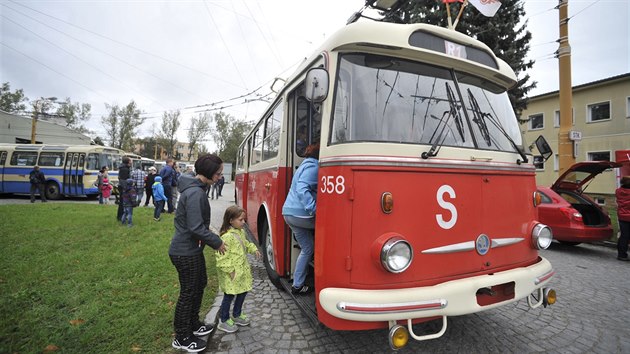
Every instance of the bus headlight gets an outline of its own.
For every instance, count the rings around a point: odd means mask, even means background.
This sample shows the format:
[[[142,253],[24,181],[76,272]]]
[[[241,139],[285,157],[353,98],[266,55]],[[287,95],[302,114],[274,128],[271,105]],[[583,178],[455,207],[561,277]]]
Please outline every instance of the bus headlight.
[[[389,239],[382,247],[380,257],[383,267],[390,272],[395,273],[401,273],[409,267],[413,258],[413,250],[410,244],[400,236],[396,236]]]
[[[553,239],[553,235],[551,229],[547,226],[543,224],[539,223],[533,228],[532,233],[532,241],[537,249],[547,249],[550,245]]]

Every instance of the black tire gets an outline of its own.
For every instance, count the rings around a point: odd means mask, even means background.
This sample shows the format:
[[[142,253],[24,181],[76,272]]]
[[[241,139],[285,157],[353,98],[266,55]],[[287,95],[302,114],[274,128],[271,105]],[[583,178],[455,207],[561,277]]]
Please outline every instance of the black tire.
[[[270,280],[275,287],[279,289],[284,290],[280,280],[280,277],[277,272],[275,263],[274,259],[274,255],[273,248],[271,242],[271,237],[268,222],[265,221],[262,225],[261,232],[262,230],[261,239],[261,245],[263,252],[263,259],[266,271]]]
[[[94,200],[98,199],[99,195],[100,194],[90,194],[86,195],[87,199],[92,200]]]
[[[45,192],[46,198],[52,200],[58,200],[62,199],[62,196],[59,185],[54,181],[50,181],[46,183]]]
[[[580,244],[581,242],[568,241],[564,241],[558,240],[558,242],[564,245],[569,246],[576,246]]]

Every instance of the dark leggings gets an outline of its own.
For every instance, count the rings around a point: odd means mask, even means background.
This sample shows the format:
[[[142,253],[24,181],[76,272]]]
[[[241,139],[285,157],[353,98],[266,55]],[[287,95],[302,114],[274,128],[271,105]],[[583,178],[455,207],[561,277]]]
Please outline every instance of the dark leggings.
[[[230,307],[233,300],[235,299],[234,303],[233,312],[233,317],[235,318],[240,316],[242,312],[242,308],[247,292],[246,292],[235,295],[231,294],[224,294],[222,302],[219,313],[221,322],[227,321],[230,317],[229,312],[230,314]]]
[[[180,290],[180,294],[176,305],[174,319],[174,328],[178,338],[184,338],[192,335],[193,329],[197,328],[202,324],[199,320],[199,313],[204,291],[207,284],[206,264],[203,253],[193,256],[176,256],[170,255],[171,261],[176,268],[179,276]]]

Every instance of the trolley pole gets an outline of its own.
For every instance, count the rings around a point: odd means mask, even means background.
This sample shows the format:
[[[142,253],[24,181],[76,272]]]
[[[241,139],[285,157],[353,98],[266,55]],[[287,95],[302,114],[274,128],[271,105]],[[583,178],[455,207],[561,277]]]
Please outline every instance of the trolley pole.
[[[559,0],[559,32],[560,34],[558,54],[559,62],[559,91],[560,117],[560,127],[558,137],[559,170],[558,173],[560,175],[566,171],[569,167],[575,163],[575,148],[574,143],[570,137],[570,133],[572,126],[572,91],[571,68],[571,49],[569,44],[568,31],[568,0]]]

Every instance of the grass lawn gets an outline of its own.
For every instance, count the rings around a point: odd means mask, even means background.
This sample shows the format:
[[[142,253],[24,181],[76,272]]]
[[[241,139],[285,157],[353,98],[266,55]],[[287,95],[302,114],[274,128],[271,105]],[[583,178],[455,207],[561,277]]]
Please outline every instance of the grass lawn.
[[[134,208],[134,228],[121,227],[115,219],[117,205],[49,203],[0,206],[0,317],[0,353],[167,353],[176,352],[170,346],[173,336],[172,320],[179,289],[177,274],[168,257],[168,248],[174,229],[171,215],[164,215],[161,222],[152,221],[152,208]],[[208,265],[209,285],[205,292],[201,317],[209,310],[216,293],[214,258],[211,249],[206,248],[206,260]]]

